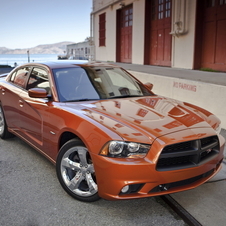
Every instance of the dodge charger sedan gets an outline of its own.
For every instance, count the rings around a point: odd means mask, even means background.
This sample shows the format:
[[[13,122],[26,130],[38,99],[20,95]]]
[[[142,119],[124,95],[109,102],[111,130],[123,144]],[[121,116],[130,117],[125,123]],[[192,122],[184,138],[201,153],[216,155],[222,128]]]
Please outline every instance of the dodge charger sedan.
[[[220,129],[220,120],[208,111],[196,106],[154,94],[151,83],[143,84],[122,68],[108,64],[83,61],[57,61],[59,62],[35,63],[29,63],[18,67],[0,80],[0,138],[5,139],[16,135],[40,152],[56,166],[56,173],[62,187],[71,196],[81,201],[96,201],[101,197],[108,200],[140,198],[167,194],[194,188],[204,183],[216,174],[220,169],[225,141],[219,133]]]

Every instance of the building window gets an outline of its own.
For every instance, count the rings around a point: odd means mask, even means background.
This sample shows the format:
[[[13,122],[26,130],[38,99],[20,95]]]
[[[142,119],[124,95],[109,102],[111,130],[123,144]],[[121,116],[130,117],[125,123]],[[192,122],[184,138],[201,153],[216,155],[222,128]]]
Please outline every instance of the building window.
[[[99,15],[99,46],[105,46],[106,34],[106,13],[102,13],[104,14]]]
[[[152,0],[151,3],[152,3],[151,14],[151,19],[154,20],[167,18],[171,17],[171,0]]]
[[[121,12],[123,12],[122,21],[122,27],[128,27],[133,25],[133,9],[131,6],[130,8],[126,8],[126,9]]]

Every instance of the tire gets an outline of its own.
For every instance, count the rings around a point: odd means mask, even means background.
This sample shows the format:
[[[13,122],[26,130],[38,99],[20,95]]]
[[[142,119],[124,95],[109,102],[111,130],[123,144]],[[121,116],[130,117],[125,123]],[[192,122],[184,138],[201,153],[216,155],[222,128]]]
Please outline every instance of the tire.
[[[98,194],[98,189],[96,181],[95,173],[92,161],[89,153],[87,149],[82,142],[76,139],[72,139],[63,145],[58,155],[56,163],[56,171],[59,182],[67,193],[74,198],[80,201],[91,202],[97,201],[100,198]]]
[[[0,135],[1,139],[5,139],[13,137],[13,133],[12,135],[8,130],[8,127],[6,122],[5,119],[3,110],[0,104]]]

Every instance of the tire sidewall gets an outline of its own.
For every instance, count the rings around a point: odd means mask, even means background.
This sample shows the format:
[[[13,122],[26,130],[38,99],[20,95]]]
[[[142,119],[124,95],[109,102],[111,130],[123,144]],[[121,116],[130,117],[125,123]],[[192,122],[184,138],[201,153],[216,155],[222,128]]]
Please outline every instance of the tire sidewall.
[[[3,128],[1,132],[0,130],[0,138],[2,139],[6,139],[14,136],[8,131],[7,124],[5,118],[5,117],[2,106],[1,105],[0,103],[0,109],[2,117],[3,123],[4,123],[4,127]]]

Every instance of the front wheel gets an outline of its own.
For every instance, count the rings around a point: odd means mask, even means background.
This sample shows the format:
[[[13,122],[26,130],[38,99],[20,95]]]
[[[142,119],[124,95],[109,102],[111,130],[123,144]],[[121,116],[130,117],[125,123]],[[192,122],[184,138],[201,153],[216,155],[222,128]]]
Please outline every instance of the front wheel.
[[[60,183],[66,192],[74,198],[81,201],[92,202],[97,200],[100,198],[98,194],[98,189],[93,164],[88,150],[80,140],[72,139],[63,145],[61,149],[57,158],[56,165],[56,170],[58,179]]]

